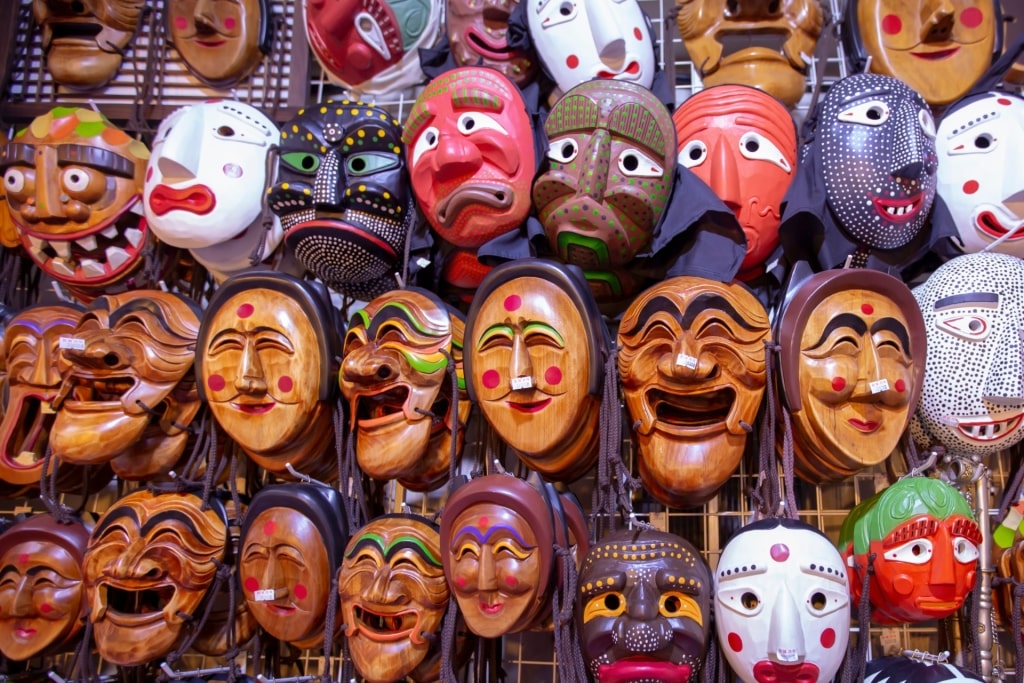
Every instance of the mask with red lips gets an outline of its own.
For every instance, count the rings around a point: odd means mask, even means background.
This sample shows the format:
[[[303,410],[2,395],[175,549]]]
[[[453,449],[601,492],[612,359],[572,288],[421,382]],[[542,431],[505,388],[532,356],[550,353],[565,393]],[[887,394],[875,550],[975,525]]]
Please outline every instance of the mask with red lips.
[[[452,56],[457,66],[471,66],[480,65],[492,68],[502,73],[522,88],[535,81],[539,66],[539,62],[532,48],[516,49],[510,47],[508,37],[508,21],[511,14],[520,4],[519,0],[488,0],[482,3],[475,0],[447,0],[445,18],[447,35]]]
[[[256,69],[264,55],[270,48],[272,20],[269,14],[273,11],[268,0],[173,0],[166,3],[166,16],[169,38],[189,69],[198,79],[215,88],[226,89],[236,85]]]

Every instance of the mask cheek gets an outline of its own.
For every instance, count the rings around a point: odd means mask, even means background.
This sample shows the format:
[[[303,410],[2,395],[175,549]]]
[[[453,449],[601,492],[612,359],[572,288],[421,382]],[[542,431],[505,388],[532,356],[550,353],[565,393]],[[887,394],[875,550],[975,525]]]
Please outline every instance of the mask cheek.
[[[808,368],[807,376],[801,378],[801,385],[807,380],[808,394],[819,402],[831,405],[835,405],[849,401],[858,381],[857,366],[853,361],[846,362],[830,359],[826,359],[815,363]]]

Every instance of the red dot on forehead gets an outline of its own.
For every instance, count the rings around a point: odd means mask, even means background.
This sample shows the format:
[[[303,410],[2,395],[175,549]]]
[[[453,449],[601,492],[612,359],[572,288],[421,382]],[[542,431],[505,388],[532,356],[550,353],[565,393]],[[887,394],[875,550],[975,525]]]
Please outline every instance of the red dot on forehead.
[[[17,560],[19,564],[24,565],[29,562],[30,557],[28,553],[20,553]]]
[[[246,303],[239,306],[237,310],[237,315],[241,318],[246,318],[252,315],[254,311],[253,305],[249,303]]]
[[[478,526],[482,529],[486,529],[489,525],[489,518],[486,516],[481,516],[478,520]]]
[[[862,303],[861,307],[862,314],[869,315],[873,314],[874,310],[873,305],[869,303]]]
[[[1009,106],[1013,103],[1010,99],[1001,97],[997,99],[997,103],[1003,106]]]
[[[777,562],[785,562],[789,557],[790,552],[788,546],[782,543],[778,543],[771,546],[770,553],[771,558]]]
[[[270,535],[276,532],[276,522],[273,520],[269,520],[264,524],[263,531],[264,535]]]
[[[519,309],[522,304],[522,300],[520,296],[515,294],[507,296],[503,303],[504,307],[506,311],[514,311]]]

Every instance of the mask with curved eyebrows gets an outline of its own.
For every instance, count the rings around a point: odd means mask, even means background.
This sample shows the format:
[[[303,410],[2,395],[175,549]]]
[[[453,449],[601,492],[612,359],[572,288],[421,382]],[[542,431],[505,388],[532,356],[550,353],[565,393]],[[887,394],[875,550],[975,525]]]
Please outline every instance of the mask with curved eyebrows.
[[[913,623],[943,618],[957,612],[973,589],[977,576],[981,533],[970,505],[961,493],[944,481],[928,477],[907,477],[896,482],[854,508],[843,522],[838,544],[851,569],[850,586],[852,600],[857,604],[861,598],[864,575],[871,555],[875,555],[869,581],[869,590],[873,622],[884,624]]]
[[[639,472],[647,490],[664,504],[686,508],[709,499],[737,468],[747,443],[749,425],[754,425],[767,381],[765,342],[771,338],[767,312],[757,299],[742,284],[729,284],[686,276],[669,279],[644,291],[624,313],[618,329],[618,368],[627,410],[636,427]]]
[[[370,683],[388,683],[412,677],[424,665],[430,665],[440,643],[442,621],[448,604],[449,592],[442,565],[439,529],[425,519],[412,515],[386,515],[370,522],[352,536],[346,549],[343,564],[338,573],[338,585],[341,603],[341,616],[346,626],[345,633],[356,670]]]
[[[95,110],[57,106],[48,113],[37,117],[0,150],[0,168],[3,172],[8,207],[26,253],[43,272],[71,290],[78,298],[86,301],[103,292],[112,292],[115,284],[123,283],[141,266],[150,237],[146,222],[141,219],[141,195],[149,150]]]
[[[248,76],[257,68],[265,52],[269,52],[273,24],[271,3],[267,0],[222,0],[218,2],[203,0],[172,0],[166,3],[166,17],[169,40],[177,50],[186,66],[198,79],[215,88],[227,89],[237,84]]]
[[[344,337],[340,382],[342,394],[350,405],[351,427],[356,433],[356,456],[361,469],[375,479],[415,482],[423,477],[419,487],[439,485],[438,474],[446,474],[450,455],[452,419],[463,397],[452,395],[449,367],[456,345],[461,351],[463,325],[452,325],[458,314],[427,290],[405,289],[382,294],[354,314]],[[442,457],[445,465],[443,472],[435,472]],[[464,423],[468,416],[460,415],[458,419]],[[456,438],[462,441],[460,428]]]
[[[1024,343],[1021,336],[1024,317],[1024,261],[1014,256],[983,252],[956,257],[936,269],[913,293],[926,323],[928,356],[923,389],[913,425],[915,439],[925,447],[938,442],[951,452],[984,456],[1010,447],[1024,439]]]
[[[207,508],[199,497],[190,493],[155,493],[142,489],[119,499],[101,517],[91,535],[83,564],[91,622],[97,648],[104,660],[122,666],[136,666],[161,658],[173,649],[183,635],[184,625],[196,611],[213,582],[219,565],[226,557],[228,530],[225,512],[215,499]]]
[[[714,606],[716,631],[719,645],[731,668],[744,683],[771,681],[806,681],[810,683],[825,683],[832,681],[846,654],[850,621],[850,596],[843,558],[827,537],[814,527],[801,521],[778,518],[761,520],[744,527],[725,544],[715,573]]]
[[[394,271],[401,263],[403,248],[415,215],[403,153],[400,124],[385,109],[360,102],[346,100],[341,102],[329,101],[301,111],[281,128],[278,181],[268,192],[269,208],[280,217],[285,233],[285,244],[307,270],[331,287],[365,302],[395,287]]]
[[[121,294],[100,296],[88,308],[60,352],[64,368],[60,394],[54,403],[57,413],[50,440],[54,455],[69,463],[84,465],[110,462],[119,475],[128,479],[144,479],[169,471],[183,454],[188,438],[187,428],[201,407],[195,384],[193,366],[199,323],[199,307],[180,295],[153,290],[137,290]]]
[[[587,553],[580,572],[575,616],[580,629],[583,655],[596,681],[631,681],[635,680],[700,681],[711,630],[712,575],[709,567],[691,543],[675,535],[649,529],[620,530],[607,536]]]
[[[61,384],[62,360],[60,354],[60,338],[71,336],[82,315],[81,307],[67,305],[43,305],[29,308],[20,312],[9,322],[3,335],[1,363],[7,372],[2,419],[0,423],[0,481],[19,486],[34,485],[38,486],[55,414],[51,406]]]

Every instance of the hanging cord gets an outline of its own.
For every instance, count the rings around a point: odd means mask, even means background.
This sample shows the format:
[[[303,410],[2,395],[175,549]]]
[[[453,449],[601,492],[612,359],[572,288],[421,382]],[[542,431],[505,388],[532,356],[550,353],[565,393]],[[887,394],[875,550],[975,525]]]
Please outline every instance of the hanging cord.
[[[783,516],[792,519],[799,519],[794,490],[795,486],[794,469],[794,458],[793,437],[791,419],[787,409],[782,411],[784,424],[783,449],[783,474],[785,485],[785,498],[786,504]]]
[[[221,590],[225,581],[231,579],[231,566],[214,559],[212,561],[217,568],[213,581],[206,594],[208,596],[202,614],[198,620],[193,615],[178,611],[177,616],[185,620],[189,627],[187,634],[180,644],[167,655],[165,660],[168,665],[173,667],[180,661],[198,637],[212,612],[215,601],[213,597]],[[157,680],[164,681],[170,678],[162,673]]]
[[[339,459],[337,463],[339,476],[337,486],[343,494],[342,498],[346,512],[349,535],[353,535],[371,518],[362,479],[362,472],[358,466],[355,450],[355,425],[353,419],[351,431],[345,429],[343,398],[338,397],[332,414],[335,431],[335,449]]]
[[[777,401],[775,375],[775,357],[782,347],[766,339],[764,343],[766,366],[766,397],[764,413],[762,416],[758,455],[759,481],[750,492],[752,509],[759,510],[764,517],[775,518],[780,511],[782,500],[778,471],[776,450],[777,410]]]
[[[134,40],[128,44],[139,43],[144,25],[149,38],[149,46],[144,63],[143,75],[140,82],[138,70],[133,70],[135,95],[127,128],[133,133],[151,135],[155,132],[148,122],[145,113],[154,98],[153,91],[163,80],[162,66],[166,60],[166,41],[161,14],[147,3],[141,8],[136,27]]]
[[[51,515],[57,523],[66,524],[71,523],[72,519],[71,509],[59,502],[56,485],[59,460],[53,457],[51,448],[48,443],[45,451],[40,479],[40,498]]]
[[[969,610],[967,609],[972,653],[972,669],[975,671],[980,671],[981,648],[981,634],[979,629],[980,623],[978,615],[978,606],[981,599],[982,580],[976,580],[971,595]],[[1019,634],[1014,639],[1019,640]],[[989,627],[992,625],[985,625]]]
[[[701,676],[702,683],[724,683],[723,671],[721,669],[720,657],[717,645],[717,637],[710,637],[705,656],[705,664]]]
[[[442,623],[441,646],[440,679],[441,683],[458,683],[453,668],[453,661],[458,614],[458,605],[454,595],[450,594],[447,609]]]
[[[20,248],[15,249],[3,247],[0,253],[0,304],[12,309],[16,312],[37,301],[39,297],[39,284],[42,271],[26,256],[22,252]]]
[[[458,379],[454,357],[446,350],[442,348],[441,352],[445,357],[447,364],[446,371],[450,379],[451,389],[451,429],[449,473],[449,481],[454,480],[458,472],[458,436],[461,426],[459,408],[460,410]]]
[[[1021,635],[1022,619],[1022,607],[1021,602],[1024,598],[1024,583],[1014,579],[1008,579],[1013,582],[1012,593],[1012,613],[1011,618],[1012,628],[1011,635],[1014,645],[1014,683],[1024,683],[1024,639]]]
[[[331,674],[332,669],[331,660],[331,653],[333,649],[334,632],[337,619],[338,606],[340,599],[339,595],[338,572],[334,572],[331,581],[331,586],[329,594],[326,613],[323,649],[323,670],[320,677],[320,683],[331,683],[332,679]]]
[[[96,667],[92,655],[93,625],[88,613],[86,613],[83,634],[75,650],[69,681],[76,683],[100,683],[100,679],[96,672]]]
[[[269,198],[268,191],[273,183],[278,163],[279,145],[271,145],[265,158],[265,178],[263,191],[261,195],[261,208],[259,219],[261,228],[260,237],[249,256],[250,265],[254,267],[260,264],[264,258],[264,251],[268,241],[268,237],[274,227],[274,215],[269,206]]]
[[[273,18],[271,48],[271,58],[268,63],[264,78],[264,91],[261,109],[265,111],[273,121],[277,121],[280,107],[280,99],[277,94],[287,90],[283,86],[283,74],[287,65],[288,47],[285,34],[288,22],[281,12],[272,12]],[[269,88],[272,75],[274,88]],[[271,91],[275,96],[270,96]]]
[[[847,655],[848,661],[852,654],[852,662],[850,662],[850,676],[852,681],[863,681],[864,671],[870,639],[871,606],[870,601],[870,579],[874,572],[875,553],[870,553],[867,557],[867,566],[855,565],[859,569],[864,569],[864,574],[861,585],[861,595],[857,613],[858,625],[858,640],[856,645]]]
[[[556,559],[561,569],[560,581],[555,584],[552,599],[552,611],[554,630],[554,639],[559,680],[568,683],[586,683],[588,679],[587,670],[580,647],[580,635],[575,627],[574,608],[578,587],[578,576],[574,559],[571,550],[565,547],[555,547]]]

